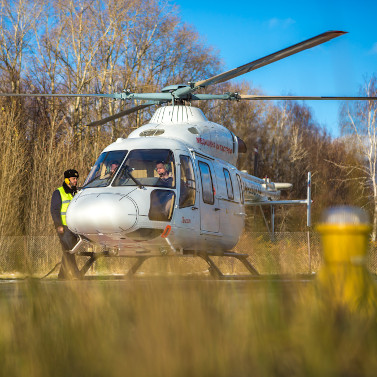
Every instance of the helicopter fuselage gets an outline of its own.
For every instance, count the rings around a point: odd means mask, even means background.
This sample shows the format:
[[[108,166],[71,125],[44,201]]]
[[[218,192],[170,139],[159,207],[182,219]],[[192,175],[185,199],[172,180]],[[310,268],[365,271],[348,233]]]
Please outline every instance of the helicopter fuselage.
[[[169,253],[183,253],[187,250],[194,251],[227,251],[236,245],[244,227],[245,215],[245,199],[260,201],[277,199],[280,193],[273,184],[239,171],[235,166],[238,157],[239,139],[224,127],[208,121],[200,109],[184,106],[166,106],[157,110],[150,122],[131,133],[127,139],[119,139],[104,149],[86,180],[83,188],[72,200],[67,212],[67,222],[70,229],[94,243],[100,244],[122,256],[158,255]],[[167,180],[161,179],[156,168],[161,163],[169,176]],[[117,170],[111,172],[111,166]]]

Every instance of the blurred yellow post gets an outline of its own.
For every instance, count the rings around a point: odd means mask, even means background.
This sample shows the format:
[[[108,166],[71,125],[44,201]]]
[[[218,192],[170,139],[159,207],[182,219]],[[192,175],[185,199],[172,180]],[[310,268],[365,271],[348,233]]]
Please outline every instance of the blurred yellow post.
[[[332,208],[326,211],[321,223],[316,227],[321,236],[322,248],[324,263],[318,274],[318,280],[321,291],[334,305],[347,307],[352,310],[370,310],[375,307],[376,301],[376,297],[375,284],[368,271],[365,265],[369,242],[369,234],[372,229],[365,211],[356,207],[342,206]]]

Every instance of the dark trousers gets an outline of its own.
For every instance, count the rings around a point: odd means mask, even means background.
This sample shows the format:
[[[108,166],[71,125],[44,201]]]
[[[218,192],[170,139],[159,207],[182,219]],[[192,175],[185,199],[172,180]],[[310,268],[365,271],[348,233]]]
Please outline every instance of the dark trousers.
[[[64,227],[64,233],[62,234],[58,233],[58,234],[62,248],[62,258],[60,270],[57,278],[64,279],[71,279],[80,278],[81,274],[77,266],[75,255],[68,252],[75,246],[78,241],[78,237],[65,226]]]

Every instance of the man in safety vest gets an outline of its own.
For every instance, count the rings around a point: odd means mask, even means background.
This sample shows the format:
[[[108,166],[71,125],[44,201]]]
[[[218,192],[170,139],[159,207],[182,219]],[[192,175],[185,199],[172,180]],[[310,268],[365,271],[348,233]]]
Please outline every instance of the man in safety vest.
[[[77,191],[77,183],[79,176],[78,171],[71,169],[64,172],[64,180],[63,185],[54,191],[52,197],[50,210],[55,227],[61,243],[63,252],[61,266],[58,277],[62,279],[69,279],[80,278],[81,275],[76,263],[75,255],[69,252],[76,244],[78,240],[77,236],[68,229],[66,221],[66,212],[70,202]]]

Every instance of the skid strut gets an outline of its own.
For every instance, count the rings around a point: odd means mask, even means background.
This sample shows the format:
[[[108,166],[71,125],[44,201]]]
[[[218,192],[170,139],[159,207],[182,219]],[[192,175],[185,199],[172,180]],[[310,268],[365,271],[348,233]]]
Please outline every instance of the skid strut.
[[[102,254],[104,253],[85,252],[81,252],[77,254],[81,256],[89,256],[89,258],[81,269],[80,271],[81,277],[85,277],[84,276],[89,269],[94,263],[96,260],[105,255]]]
[[[185,251],[184,256],[196,256],[201,258],[208,264],[210,273],[213,278],[220,279],[243,279],[252,276],[258,276],[259,274],[249,261],[248,258],[249,254],[244,254],[232,252],[223,252],[217,253],[211,252],[207,252]],[[250,273],[250,275],[224,275],[211,257],[231,257],[240,261]],[[100,253],[88,252],[78,252],[77,255],[82,256],[88,256],[89,258],[82,267],[80,271],[81,276],[83,277],[93,264],[101,257],[110,257],[108,252],[105,251]],[[161,258],[176,258],[180,256],[175,255],[167,256],[151,255],[149,256],[141,256],[137,257],[135,263],[133,264],[125,275],[125,277],[132,277],[146,260],[154,257]],[[122,258],[135,258],[135,257],[129,257],[125,256]]]
[[[141,256],[143,257],[138,257],[136,261],[131,267],[127,273],[126,276],[128,277],[132,277],[140,267],[147,259],[151,258],[151,256]]]
[[[218,267],[211,258],[211,256],[223,256],[236,258],[238,260],[245,266],[252,276],[260,275],[255,268],[251,264],[248,260],[248,254],[241,254],[232,252],[214,253],[205,252],[202,252],[195,254],[200,257],[206,261],[210,268],[209,270],[211,274],[214,278],[227,279],[241,279],[247,277],[243,275],[224,275]]]

